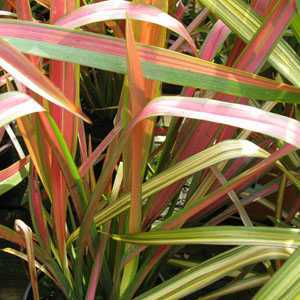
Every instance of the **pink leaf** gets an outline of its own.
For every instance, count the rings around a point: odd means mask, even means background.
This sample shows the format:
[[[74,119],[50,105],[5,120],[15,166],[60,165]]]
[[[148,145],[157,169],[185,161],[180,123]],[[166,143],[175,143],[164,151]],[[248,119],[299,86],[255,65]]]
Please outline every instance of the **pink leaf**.
[[[71,28],[81,27],[81,26],[96,22],[112,20],[125,19],[127,18],[142,21],[153,23],[167,28],[175,32],[184,38],[185,38],[196,54],[196,47],[190,35],[185,28],[179,21],[155,7],[149,5],[135,4],[127,1],[119,0],[109,0],[93,4],[84,6],[78,9],[57,21],[56,24],[64,27]]]
[[[30,97],[28,95],[16,92],[11,92],[0,95],[0,127],[1,127],[18,118],[27,115],[31,113],[44,111],[44,108],[35,101]]]

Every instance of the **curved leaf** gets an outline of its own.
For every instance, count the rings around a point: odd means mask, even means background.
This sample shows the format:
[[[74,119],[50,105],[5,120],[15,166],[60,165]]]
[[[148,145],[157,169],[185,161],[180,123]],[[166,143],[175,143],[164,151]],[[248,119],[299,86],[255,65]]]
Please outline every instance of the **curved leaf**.
[[[257,131],[264,134],[268,134],[284,140],[295,145],[299,145],[299,137],[300,123],[294,120],[249,106],[231,103],[226,103],[209,99],[181,97],[161,97],[150,102],[132,123],[126,132],[126,136],[122,137],[122,143],[119,147],[120,153],[115,153],[110,162],[110,168],[116,164],[123,147],[131,131],[137,123],[146,118],[161,115],[167,115],[207,120],[239,127],[250,130]],[[89,205],[89,213],[85,220],[91,219],[97,206],[98,200],[102,194],[105,183],[109,175],[110,170],[105,170],[106,174],[97,183]],[[185,176],[179,177],[174,181],[168,181],[167,185],[160,184],[160,188],[153,193],[174,182],[191,174]],[[122,206],[122,211],[128,209],[128,200],[123,200],[122,204],[118,204]],[[87,226],[84,222],[83,228],[87,231]],[[118,212],[119,210],[113,206],[113,211]],[[98,217],[101,221],[103,210]],[[182,162],[175,166],[180,166]],[[158,177],[165,173],[161,173]],[[104,210],[105,214],[108,211]]]
[[[300,122],[290,118],[262,110],[251,106],[232,103],[228,103],[221,101],[203,98],[196,98],[176,96],[172,97],[165,96],[167,97],[160,97],[155,99],[148,104],[135,122],[136,124],[143,119],[155,116],[174,116],[199,119],[238,127],[259,133],[266,134],[285,141],[297,147],[300,147]]]
[[[267,157],[268,153],[251,142],[244,140],[229,140],[217,144],[180,162],[147,181],[142,186],[142,199],[146,198],[158,191],[180,179],[184,178],[212,165],[216,164],[222,161],[232,159],[238,157]],[[95,222],[99,225],[104,223],[119,214],[128,209],[130,205],[130,194],[125,194],[118,199],[118,200],[99,212],[95,218]],[[79,229],[73,232],[69,239],[68,243],[69,243],[78,237]]]
[[[179,299],[209,285],[233,271],[255,263],[263,261],[267,259],[285,259],[289,257],[289,253],[285,249],[280,249],[257,246],[247,247],[238,247],[222,253],[202,263],[198,266],[189,269],[176,275],[135,298],[135,300],[170,299]]]
[[[292,255],[278,271],[274,275],[268,283],[262,287],[260,291],[257,293],[253,299],[258,300],[270,300],[293,299],[298,299],[290,296],[288,298],[286,294],[289,294],[290,290],[294,290],[299,297],[300,284],[299,286],[300,275],[299,277],[300,271],[300,248],[298,248]]]
[[[16,186],[17,185],[27,177],[29,173],[29,156],[25,158],[0,171],[0,195],[4,194],[5,193]]]
[[[259,287],[263,285],[268,281],[269,281],[271,277],[272,276],[268,274],[264,274],[262,275],[258,275],[250,276],[240,280],[235,281],[232,283],[224,287],[205,295],[205,296],[201,297],[201,300],[214,300],[218,297],[221,297],[227,295],[236,293],[242,291]]]
[[[149,245],[171,245],[194,244],[230,245],[245,245],[268,246],[272,247],[295,248],[299,247],[300,243],[300,229],[261,227],[222,226],[213,226],[205,227],[201,227],[185,228],[181,229],[164,231],[154,231],[131,234],[119,235],[115,234],[111,235],[113,239],[129,243]]]
[[[133,3],[128,1],[118,0],[119,1],[109,0],[93,4],[84,6],[78,9],[56,21],[56,24],[68,28],[74,28],[83,26],[91,23],[112,20],[125,19],[127,18],[135,20],[143,21],[159,25],[167,28],[175,32],[184,38],[196,53],[196,47],[190,35],[182,24],[177,20],[171,16],[157,8],[153,6]]]
[[[44,108],[29,96],[25,94],[17,92],[9,92],[0,95],[0,127],[1,127],[20,117],[36,112],[40,112],[44,111]]]
[[[38,69],[21,53],[13,46],[7,42],[0,38],[0,66],[15,78],[27,87],[41,96],[53,103],[60,106],[89,122],[89,119],[81,112],[79,108],[74,105],[71,101],[69,101],[59,89],[55,87],[53,83]]]

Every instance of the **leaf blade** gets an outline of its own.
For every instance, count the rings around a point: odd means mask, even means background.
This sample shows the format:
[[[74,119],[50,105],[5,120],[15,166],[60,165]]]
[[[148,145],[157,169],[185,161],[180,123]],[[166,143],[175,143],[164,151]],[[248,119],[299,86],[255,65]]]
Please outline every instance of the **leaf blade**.
[[[146,78],[152,79],[185,86],[190,86],[227,93],[238,96],[252,97],[263,100],[280,101],[294,103],[298,102],[300,92],[298,88],[284,84],[246,72],[218,65],[182,54],[160,48],[153,47],[140,44],[138,47],[140,52],[143,71]],[[126,65],[125,61],[126,53],[124,42],[118,39],[99,35],[83,33],[47,25],[33,24],[26,22],[20,22],[4,21],[0,20],[0,35],[14,45],[24,52],[54,59],[58,59],[121,73],[127,73]],[[31,47],[34,41],[35,48]],[[79,46],[78,39],[81,41]]]
[[[93,4],[84,6],[78,9],[57,21],[56,24],[67,28],[74,28],[83,26],[91,23],[112,20],[125,19],[127,18],[156,24],[167,28],[175,32],[185,38],[185,39],[196,53],[196,47],[190,35],[181,23],[177,20],[154,6],[133,3],[121,0],[120,1],[108,0]]]

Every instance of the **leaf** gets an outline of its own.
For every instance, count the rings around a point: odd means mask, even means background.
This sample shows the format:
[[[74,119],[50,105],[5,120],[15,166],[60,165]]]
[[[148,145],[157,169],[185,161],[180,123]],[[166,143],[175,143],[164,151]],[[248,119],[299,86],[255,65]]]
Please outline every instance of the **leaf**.
[[[262,227],[221,226],[212,226],[206,227],[200,227],[186,228],[174,230],[141,232],[141,233],[119,235],[115,234],[111,235],[113,239],[130,243],[148,245],[187,245],[198,244],[221,245],[246,245],[265,246],[287,248],[298,248],[300,244],[300,230],[296,229],[284,228]]]
[[[297,132],[300,130],[300,123],[292,119],[260,110],[256,108],[238,104],[220,102],[220,101],[197,98],[179,97],[161,97],[149,103],[138,117],[131,123],[130,128],[126,131],[127,137],[121,138],[122,142],[119,146],[119,153],[115,151],[114,156],[110,158],[110,166],[105,170],[105,174],[97,183],[89,205],[88,212],[85,217],[87,222],[90,222],[99,198],[103,192],[110,174],[119,157],[123,146],[128,138],[128,136],[135,125],[143,119],[159,115],[168,115],[206,120],[235,126],[239,126],[245,129],[257,131],[255,130],[259,129],[260,133],[273,135],[295,145],[299,145],[299,136]],[[179,179],[186,177],[188,175],[177,178],[175,181],[168,180],[168,185]],[[87,228],[87,223],[83,223],[85,231]],[[162,183],[161,188],[165,187]],[[126,203],[126,210],[128,204]]]
[[[181,36],[185,38],[195,53],[197,52],[196,47],[190,35],[182,24],[177,20],[168,14],[153,6],[140,4],[135,4],[128,1],[118,0],[120,1],[108,0],[93,4],[84,6],[78,9],[57,21],[56,24],[67,28],[74,28],[83,26],[91,23],[112,20],[125,19],[127,18],[156,24],[172,30]]]
[[[140,122],[133,130],[129,142],[129,152],[122,156],[130,158],[126,161],[124,158],[124,164],[128,162],[129,176],[129,186],[131,193],[131,203],[128,222],[128,231],[132,233],[141,231],[142,213],[141,188],[143,172],[142,171],[145,164],[146,151],[145,146],[145,139],[147,136],[147,131],[145,127],[145,122]],[[145,80],[142,71],[140,61],[140,56],[135,43],[132,21],[130,19],[126,19],[126,42],[128,65],[128,87],[129,101],[128,105],[129,113],[130,120],[139,114],[147,103],[145,87]],[[124,267],[123,276],[120,287],[120,295],[126,289],[131,280],[135,277],[139,258],[137,256]],[[126,148],[124,152],[128,152]]]
[[[187,86],[228,93],[233,95],[256,98],[261,100],[280,101],[292,103],[299,102],[300,89],[246,72],[223,66],[161,48],[147,46],[140,44],[138,48],[140,53],[143,72],[146,78]],[[49,58],[67,61],[124,74],[127,70],[125,61],[126,53],[124,41],[111,37],[63,29],[48,25],[34,24],[22,21],[0,20],[0,35],[19,49],[24,52]]]
[[[215,23],[213,27],[209,32],[201,47],[200,54],[201,59],[208,60],[212,60],[214,57],[219,47],[222,45],[229,35],[231,31],[230,30],[223,22],[219,20]]]
[[[242,221],[245,226],[253,226],[253,224],[243,205],[242,205],[240,200],[238,196],[235,191],[230,191],[228,194],[228,195],[234,204],[237,209],[239,214]],[[224,175],[219,171],[218,167],[212,165],[211,170],[213,174],[222,185],[226,185],[227,183],[227,181]]]
[[[142,180],[141,175],[141,170],[144,163],[144,155],[143,143],[145,138],[144,133],[143,123],[139,123],[132,131],[130,140],[131,144],[131,183],[132,203],[129,220],[129,232],[138,232],[140,229],[142,216],[141,205],[141,184]],[[128,77],[130,109],[131,118],[136,117],[143,109],[147,102],[145,91],[145,82],[140,63],[139,51],[136,48],[131,20],[127,19],[126,26],[126,40],[128,63]]]
[[[230,140],[215,145],[180,162],[157,175],[146,182],[142,186],[142,199],[146,198],[158,191],[180,179],[187,177],[205,168],[218,163],[222,161],[232,159],[238,157],[266,157],[267,153],[249,141],[243,140]],[[111,204],[96,215],[95,221],[98,226],[104,223],[119,214],[128,209],[130,205],[130,194],[124,194],[116,202]],[[75,230],[69,238],[68,243],[74,240],[74,238],[78,236],[79,230]]]
[[[5,226],[1,225],[0,226],[0,238],[6,240],[10,242],[18,245],[19,246],[24,248],[25,246],[25,242],[21,234],[16,232],[13,230]]]
[[[79,217],[82,218],[82,213],[87,203],[87,197],[85,189],[77,167],[71,154],[61,133],[55,122],[49,114],[43,114],[39,116],[43,127],[44,133],[46,136],[47,140],[51,146],[54,153],[60,165],[61,170],[64,174],[64,178],[67,184],[74,203],[75,208]]]
[[[32,113],[44,111],[44,108],[29,96],[25,94],[17,92],[8,92],[0,95],[0,127],[5,125],[16,119],[21,117]]]
[[[16,9],[17,13],[19,19],[26,20],[30,20],[30,22],[33,18],[32,17],[32,13],[30,5],[29,0],[17,0],[15,1],[16,5]]]
[[[276,46],[277,42],[280,37],[284,32],[295,14],[295,10],[294,1],[281,0],[276,2],[270,13],[268,14],[263,23],[251,40],[248,45],[244,48],[243,52],[240,57],[243,59],[237,59],[234,65],[240,69],[246,70],[252,72],[259,70],[267,59],[272,49]]]
[[[168,299],[179,299],[207,286],[235,270],[237,270],[249,265],[269,259],[286,259],[289,255],[286,250],[259,246],[245,247],[238,247],[222,253],[202,263],[198,266],[189,269],[176,275],[135,298],[135,300]]]
[[[263,285],[268,281],[269,281],[271,277],[268,273],[263,275],[256,275],[247,277],[241,280],[238,280],[224,287],[205,295],[205,296],[201,297],[201,300],[213,300],[219,297],[231,294],[234,294],[238,292],[259,287]]]
[[[20,220],[16,220],[15,223],[15,228],[17,232],[21,232],[24,236],[27,254],[27,258],[30,277],[33,292],[33,296],[34,300],[39,300],[39,292],[37,275],[35,261],[34,250],[33,245],[32,232],[30,228],[24,222]]]
[[[209,9],[211,13],[219,17],[227,26],[247,43],[252,39],[257,31],[262,25],[262,18],[258,17],[245,2],[238,0],[199,0],[199,2]],[[289,46],[287,42],[281,39],[275,47],[269,57],[269,62],[283,75],[291,82],[298,86],[300,85],[300,62],[299,58],[293,49]],[[286,3],[290,2],[294,5],[293,1],[285,1]]]
[[[4,126],[5,130],[11,141],[14,146],[15,149],[18,154],[19,158],[21,159],[25,158],[25,154],[14,132],[9,124],[8,124]]]
[[[50,8],[50,1],[52,0],[36,0],[36,2],[42,5],[47,8]]]
[[[9,254],[16,256],[28,262],[28,256],[25,254],[24,253],[12,248],[4,248],[0,250],[2,251]],[[35,260],[35,267],[38,269],[50,278],[55,281],[55,280],[47,270],[45,267]]]
[[[296,4],[298,15],[300,12],[300,0],[296,0]]]
[[[57,240],[57,244],[61,261],[65,269],[68,269],[68,263],[66,249],[66,227],[67,210],[68,196],[66,183],[58,161],[54,159],[50,163],[49,168],[51,173],[52,197],[52,206],[54,222],[54,227]],[[56,61],[50,61],[49,68],[49,78],[55,85],[74,105],[80,107],[79,90],[79,77],[80,71],[78,65]],[[77,136],[78,120],[74,115],[55,105],[50,104],[49,109],[53,118],[61,132],[64,139],[73,157],[75,156],[77,141]],[[77,7],[77,0],[52,0],[50,9],[51,15],[51,23],[53,23],[59,18],[69,13]]]
[[[35,169],[32,169],[30,178],[29,179],[29,204],[31,215],[33,227],[35,232],[39,239],[39,243],[49,251],[50,241],[49,234],[44,216],[42,198],[39,186],[37,174]]]
[[[289,292],[290,289],[295,289],[299,297],[299,281],[300,277],[299,276],[300,248],[298,248],[284,264],[272,277],[270,281],[262,287],[253,299],[258,300],[265,299],[263,300],[297,299],[293,297],[285,297]]]
[[[0,195],[1,195],[12,189],[27,177],[29,173],[29,156],[27,156],[27,157],[16,162],[10,166],[0,171]]]
[[[5,41],[0,38],[0,66],[9,73],[17,80],[41,96],[73,113],[88,122],[90,120],[81,112],[79,108],[72,103],[54,86],[48,78],[44,75],[21,53],[14,47]]]
[[[202,22],[204,22],[207,17],[209,13],[210,12],[206,9],[202,9],[201,11],[195,19],[188,25],[187,30],[190,33],[194,31]],[[184,38],[180,36],[177,39],[172,45],[169,49],[175,51],[179,49],[180,47],[184,42]]]
[[[0,16],[3,16],[16,18],[18,16],[16,14],[5,10],[0,10]]]
[[[272,113],[250,106],[232,103],[228,103],[211,99],[186,97],[177,96],[171,97],[166,96],[157,98],[150,102],[139,116],[134,123],[138,123],[141,119],[149,118],[155,116],[174,116],[199,119],[234,126],[272,136],[285,141],[297,147],[300,147],[300,140],[299,136],[300,128],[300,122],[290,118]]]

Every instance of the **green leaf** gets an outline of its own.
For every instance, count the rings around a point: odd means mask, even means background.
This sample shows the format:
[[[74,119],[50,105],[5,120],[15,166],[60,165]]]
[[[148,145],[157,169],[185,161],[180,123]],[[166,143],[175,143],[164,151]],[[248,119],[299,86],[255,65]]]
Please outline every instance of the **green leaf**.
[[[263,23],[262,18],[257,15],[246,3],[240,0],[199,0],[200,3],[208,8],[212,13],[218,17],[236,34],[247,43],[249,43]],[[295,52],[284,39],[281,39],[271,53],[268,60],[273,66],[275,68],[290,81],[300,87],[300,62],[299,58]]]
[[[298,248],[284,264],[272,277],[272,279],[255,295],[254,300],[267,300],[296,299],[294,298],[289,298],[285,297],[285,294],[290,292],[291,288],[292,289],[296,290],[299,297],[300,281],[300,248]]]
[[[267,282],[269,280],[270,280],[271,276],[267,274],[263,275],[253,275],[246,278],[229,284],[222,288],[208,294],[202,297],[201,296],[201,300],[213,300],[217,298],[217,297],[221,297],[227,295],[232,294],[246,290],[255,288],[261,286]]]
[[[200,227],[186,228],[174,230],[142,232],[140,233],[119,235],[115,234],[111,235],[113,239],[130,243],[148,245],[165,245],[200,244],[225,245],[254,245],[293,248],[299,247],[300,243],[300,230],[296,229],[264,227],[250,227],[228,226],[211,226],[207,227]]]
[[[189,176],[203,169],[222,161],[240,157],[259,157],[264,158],[268,156],[268,155],[265,151],[249,141],[243,140],[229,140],[217,144],[180,162],[157,175],[146,182],[142,186],[142,199],[146,198],[158,191],[181,179]],[[125,211],[130,207],[130,194],[125,194],[118,199],[118,200],[99,212],[95,218],[95,221],[98,226],[108,221]],[[68,244],[78,237],[79,229],[73,232],[68,241]]]
[[[289,257],[289,253],[285,249],[280,249],[257,246],[247,247],[242,246],[222,253],[200,264],[199,266],[191,268],[182,272],[168,280],[144,293],[135,298],[135,300],[170,299],[179,299],[207,286],[212,283],[220,279],[233,271],[255,263],[270,259],[285,259]]]
[[[296,0],[296,4],[298,15],[300,12],[300,0]]]

